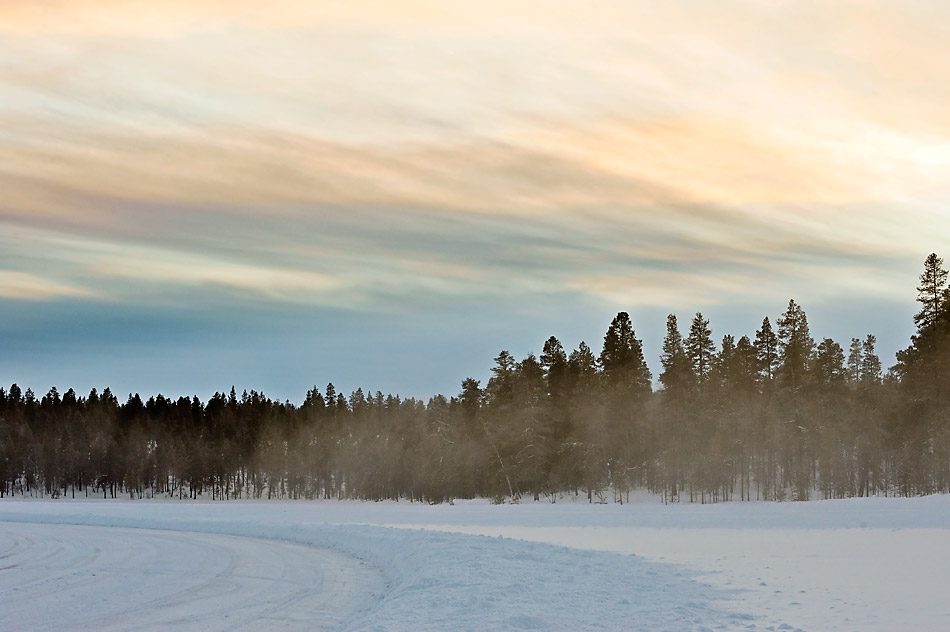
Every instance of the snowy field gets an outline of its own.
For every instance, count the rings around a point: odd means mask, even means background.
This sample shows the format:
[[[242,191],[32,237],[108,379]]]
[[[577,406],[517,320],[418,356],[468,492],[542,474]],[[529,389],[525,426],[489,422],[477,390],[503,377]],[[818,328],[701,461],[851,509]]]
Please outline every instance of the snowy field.
[[[649,497],[625,506],[565,502],[494,506],[481,501],[432,506],[404,503],[305,502],[22,501],[0,500],[0,630],[642,630],[767,630],[856,631],[947,630],[950,623],[950,497],[862,499],[805,503],[736,503],[666,506]]]

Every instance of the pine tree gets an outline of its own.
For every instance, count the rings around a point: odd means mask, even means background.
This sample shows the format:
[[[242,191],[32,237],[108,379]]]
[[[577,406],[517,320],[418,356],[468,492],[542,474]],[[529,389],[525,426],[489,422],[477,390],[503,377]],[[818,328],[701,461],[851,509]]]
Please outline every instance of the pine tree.
[[[815,345],[814,341],[810,335],[806,316],[804,310],[796,304],[794,300],[790,300],[787,310],[778,320],[778,332],[780,364],[777,375],[787,387],[794,391],[802,386]]]
[[[678,328],[676,315],[670,314],[667,319],[667,332],[663,342],[661,361],[663,370],[658,378],[667,392],[683,391],[689,388],[695,378],[684,344],[683,340]]]
[[[825,338],[817,347],[814,365],[815,379],[818,384],[825,386],[833,386],[844,380],[845,374],[843,350],[839,344],[830,338]]]
[[[935,327],[943,305],[947,300],[947,293],[946,286],[948,275],[947,270],[943,268],[943,259],[932,253],[925,259],[924,270],[920,277],[920,284],[917,288],[918,296],[917,300],[922,304],[921,311],[915,315],[914,320],[920,332]]]
[[[860,383],[861,378],[861,369],[863,362],[863,346],[862,341],[858,338],[852,338],[847,361],[847,379],[849,383],[854,384]]]
[[[628,314],[621,311],[612,321],[605,335],[603,348],[600,358],[600,364],[609,383],[626,391],[636,398],[642,397],[650,392],[652,375],[648,368],[643,355],[641,340],[637,339]]]
[[[763,321],[762,326],[756,333],[754,345],[759,366],[759,371],[766,383],[772,382],[775,377],[775,373],[778,365],[778,339],[774,333],[768,317],[765,317]]]
[[[464,411],[468,414],[473,414],[478,411],[481,405],[483,394],[479,381],[469,377],[462,381],[461,386],[461,391],[458,397],[458,401]]]
[[[523,406],[536,406],[540,405],[546,389],[544,368],[533,353],[529,353],[524,359],[516,364],[513,387],[517,397],[516,401]]]
[[[581,341],[576,349],[572,351],[568,359],[568,372],[571,391],[588,391],[594,389],[598,379],[598,360],[586,342]]]
[[[868,385],[879,384],[881,380],[882,366],[881,362],[875,351],[876,337],[869,333],[862,344],[861,379],[861,383]]]
[[[540,364],[544,370],[545,382],[550,396],[559,399],[565,396],[566,385],[568,370],[568,358],[559,340],[552,335],[545,343],[540,358]]]
[[[685,344],[687,353],[697,380],[700,385],[704,385],[708,380],[715,351],[715,345],[712,339],[708,319],[704,319],[701,313],[697,312],[691,324],[690,331]]]
[[[897,354],[898,363],[893,370],[899,377],[905,393],[917,400],[945,400],[950,392],[945,386],[950,370],[950,296],[946,287],[947,272],[943,267],[943,260],[932,253],[925,260],[924,271],[921,275],[917,301],[922,304],[922,309],[914,318],[919,331],[911,337],[911,345]]]
[[[750,391],[754,389],[759,373],[759,363],[756,349],[749,337],[744,335],[737,342],[735,351],[737,371],[734,378],[737,385],[741,386],[743,390]]]
[[[617,492],[621,494],[628,491],[636,465],[642,462],[643,443],[641,439],[644,423],[642,404],[651,392],[651,374],[644,360],[641,341],[637,339],[628,314],[621,311],[613,320],[605,335],[601,361],[606,385],[605,402],[608,411],[606,417],[606,462],[608,466],[608,477]]]
[[[516,362],[513,356],[507,350],[503,350],[495,358],[495,366],[491,368],[492,375],[486,387],[486,393],[491,402],[495,404],[510,403],[513,393],[513,380],[516,366]]]

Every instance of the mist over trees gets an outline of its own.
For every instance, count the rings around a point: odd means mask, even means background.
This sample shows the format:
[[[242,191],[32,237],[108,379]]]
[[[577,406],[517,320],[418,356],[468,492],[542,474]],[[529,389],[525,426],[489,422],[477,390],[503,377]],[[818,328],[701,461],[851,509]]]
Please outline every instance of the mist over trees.
[[[496,355],[487,384],[468,377],[453,397],[438,395],[424,401],[358,389],[346,396],[331,384],[308,391],[302,404],[275,401],[256,391],[217,393],[209,400],[130,395],[123,402],[107,388],[84,395],[52,388],[42,396],[14,385],[0,391],[0,495],[133,497],[408,499],[429,502],[475,497],[505,500],[575,497],[588,501],[625,500],[632,490],[647,489],[670,501],[777,500],[950,493],[950,292],[943,260],[931,253],[920,277],[915,333],[886,375],[871,333],[854,337],[844,346],[829,338],[815,342],[804,309],[793,300],[773,322],[767,316],[758,331],[714,339],[711,322],[699,312],[683,328],[673,313],[667,320],[656,390],[631,318],[620,311],[607,328],[599,357],[583,342],[570,351],[551,335],[539,353],[519,359],[504,350]]]

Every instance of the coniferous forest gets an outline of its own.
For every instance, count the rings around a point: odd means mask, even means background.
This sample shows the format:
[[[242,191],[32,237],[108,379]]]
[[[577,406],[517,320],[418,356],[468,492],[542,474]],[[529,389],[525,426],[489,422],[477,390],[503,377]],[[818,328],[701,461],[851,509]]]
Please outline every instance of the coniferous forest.
[[[272,400],[258,391],[217,393],[209,399],[130,396],[123,402],[107,388],[84,395],[52,388],[41,397],[16,385],[0,390],[0,496],[339,499],[402,499],[433,502],[484,496],[498,501],[574,497],[587,502],[625,501],[634,489],[660,493],[666,501],[799,500],[876,495],[915,495],[950,492],[950,296],[942,258],[927,256],[917,289],[916,332],[885,373],[871,333],[843,342],[812,339],[805,311],[793,299],[774,321],[766,317],[757,331],[713,340],[710,322],[698,312],[688,323],[669,315],[658,374],[651,373],[628,313],[620,312],[609,324],[599,357],[584,343],[569,351],[552,335],[538,354],[517,359],[505,350],[496,355],[487,384],[467,378],[456,395],[417,400],[358,389],[346,396],[331,385],[310,390],[301,405]]]

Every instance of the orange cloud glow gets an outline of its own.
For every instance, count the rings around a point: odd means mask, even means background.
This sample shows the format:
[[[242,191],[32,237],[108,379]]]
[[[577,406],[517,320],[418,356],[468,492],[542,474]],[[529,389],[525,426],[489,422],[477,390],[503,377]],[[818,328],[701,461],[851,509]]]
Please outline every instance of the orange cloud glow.
[[[579,267],[614,257],[669,263],[727,257],[730,265],[814,249],[860,256],[884,247],[905,256],[931,250],[930,242],[949,239],[950,163],[950,65],[938,63],[950,53],[950,9],[933,0],[908,5],[879,1],[827,3],[736,0],[713,4],[633,2],[622,0],[452,3],[417,0],[395,4],[374,0],[332,4],[287,0],[264,4],[247,0],[113,0],[0,2],[0,221],[43,231],[69,231],[100,241],[160,238],[167,247],[157,255],[87,269],[92,276],[118,269],[135,278],[276,288],[277,296],[290,296],[299,286],[338,289],[326,258],[306,257],[304,243],[286,244],[300,258],[277,262],[276,248],[251,266],[195,258],[188,230],[154,218],[164,210],[247,221],[315,224],[330,216],[364,230],[355,216],[367,209],[421,223],[454,218],[538,222],[538,233],[582,236],[577,251],[557,243],[546,247]],[[387,244],[390,255],[426,272],[425,285],[449,292],[469,281],[449,255],[429,251],[424,257]],[[600,296],[619,296],[613,268],[570,276]],[[615,237],[647,234],[659,243],[614,244]],[[557,287],[559,277],[527,279],[531,287]],[[407,271],[400,283],[419,282]],[[675,274],[657,286],[679,283]]]

